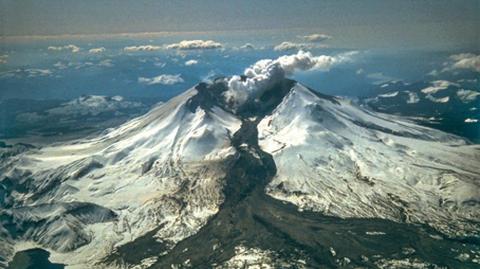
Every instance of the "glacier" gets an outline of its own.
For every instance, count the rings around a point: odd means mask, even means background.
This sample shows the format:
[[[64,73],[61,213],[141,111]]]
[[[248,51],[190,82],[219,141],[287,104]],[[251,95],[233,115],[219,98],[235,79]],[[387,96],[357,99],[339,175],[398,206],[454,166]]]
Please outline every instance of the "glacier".
[[[467,235],[478,235],[478,227],[475,223],[480,219],[480,172],[477,167],[480,162],[480,146],[470,145],[459,137],[421,126],[395,116],[372,112],[345,99],[335,98],[325,99],[298,83],[274,111],[259,123],[259,142],[263,150],[273,155],[278,171],[272,182],[267,187],[267,193],[273,197],[293,203],[303,209],[318,211],[329,215],[348,217],[382,218],[405,222],[426,223],[448,234]]]

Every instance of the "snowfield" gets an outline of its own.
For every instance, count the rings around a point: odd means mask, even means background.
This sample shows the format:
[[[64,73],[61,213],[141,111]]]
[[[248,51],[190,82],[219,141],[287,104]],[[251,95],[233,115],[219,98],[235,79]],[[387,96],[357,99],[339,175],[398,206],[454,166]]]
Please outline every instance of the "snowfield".
[[[240,121],[231,114],[215,106],[209,111],[190,104],[197,93],[196,89],[192,89],[166,103],[156,107],[145,115],[132,120],[93,139],[35,149],[15,156],[1,167],[2,174],[19,182],[15,183],[28,189],[24,192],[12,191],[11,196],[11,210],[2,211],[25,232],[20,236],[21,240],[30,241],[52,252],[51,260],[64,263],[76,268],[85,268],[86,264],[95,262],[112,252],[115,247],[131,241],[161,226],[156,235],[161,242],[171,245],[194,233],[216,212],[223,199],[222,189],[225,166],[223,162],[234,154],[235,150],[230,144],[230,136],[240,128]],[[8,239],[10,244],[1,247],[3,253],[11,253],[13,240]]]
[[[464,235],[478,233],[478,227],[474,224],[480,217],[480,172],[477,167],[480,162],[480,146],[468,144],[458,137],[425,127],[421,127],[398,117],[371,112],[340,98],[330,99],[321,98],[305,87],[297,84],[270,116],[264,118],[259,125],[259,143],[263,150],[273,155],[278,171],[276,176],[266,190],[272,197],[293,203],[301,210],[314,210],[325,214],[343,217],[382,218],[393,220],[428,224],[448,234]]]
[[[246,121],[251,125],[258,119],[258,141],[262,150],[272,155],[277,173],[264,191],[272,197],[296,205],[299,210],[310,210],[344,218],[379,218],[408,223],[425,223],[451,236],[475,235],[479,232],[480,206],[480,145],[470,145],[459,137],[417,125],[404,118],[373,112],[344,99],[319,94],[297,83],[280,93],[268,92],[266,96],[278,101],[264,118],[261,107],[273,104],[270,99],[254,105],[249,114],[241,115],[234,105],[221,101],[222,91],[228,91],[225,80],[222,85],[198,86],[154,108],[146,114],[106,131],[97,137],[38,148],[17,145],[12,148],[0,148],[0,172],[3,176],[2,183],[8,189],[0,189],[0,256],[10,260],[16,251],[36,247],[48,249],[51,262],[66,264],[70,268],[102,268],[128,265],[101,262],[117,253],[119,247],[153,233],[154,241],[165,246],[165,251],[140,257],[135,268],[147,268],[159,260],[180,241],[197,233],[221,208],[224,198],[225,180],[231,161],[238,157],[238,152],[252,150],[252,141],[246,139],[235,148],[232,137]],[[280,260],[274,251],[236,244],[234,256],[212,266],[220,268],[242,268],[246,266],[269,268],[278,264],[303,266],[304,261]],[[258,152],[252,151],[250,155],[262,162]],[[345,257],[338,262],[348,264],[350,260]],[[398,263],[411,263],[417,261],[398,261]]]

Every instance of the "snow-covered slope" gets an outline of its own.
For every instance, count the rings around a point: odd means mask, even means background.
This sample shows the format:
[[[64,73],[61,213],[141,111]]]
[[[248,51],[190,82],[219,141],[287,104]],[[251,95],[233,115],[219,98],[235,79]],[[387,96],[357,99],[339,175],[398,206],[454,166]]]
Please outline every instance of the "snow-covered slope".
[[[480,162],[480,146],[467,144],[460,138],[432,129],[419,126],[398,117],[372,112],[343,99],[320,96],[298,83],[271,114],[259,123],[259,143],[263,150],[273,155],[277,168],[277,174],[266,190],[273,197],[293,203],[299,207],[341,217],[375,217],[401,221],[426,223],[449,234],[478,232],[477,222],[480,218],[480,172],[477,167]]]
[[[53,251],[52,259],[84,269],[86,262],[95,261],[110,253],[114,247],[133,240],[157,228],[156,237],[167,245],[172,244],[194,233],[212,214],[216,213],[223,198],[222,189],[225,161],[236,152],[230,144],[230,137],[240,126],[240,122],[236,117],[216,106],[205,107],[196,100],[203,94],[194,88],[164,104],[157,106],[147,114],[106,132],[97,138],[50,146],[17,154],[3,163],[0,172],[13,186],[0,201],[2,208],[9,208],[0,211],[5,229],[9,229],[11,242],[29,241]],[[9,254],[12,244],[1,246],[4,253]],[[17,244],[17,249],[23,247]]]
[[[322,95],[283,77],[263,85],[253,78],[237,77],[236,83],[249,85],[252,92],[239,102],[230,102],[228,79],[219,79],[210,84],[202,83],[145,114],[94,138],[56,144],[42,148],[33,148],[23,145],[0,149],[0,257],[11,258],[15,251],[38,246],[50,250],[52,262],[67,264],[71,268],[115,267],[117,262],[130,262],[126,267],[151,265],[159,269],[171,259],[176,263],[178,255],[194,254],[184,259],[198,265],[202,262],[207,252],[222,256],[216,265],[222,268],[292,264],[300,266],[302,261],[288,257],[281,258],[279,253],[242,241],[271,226],[257,226],[261,211],[278,202],[266,196],[263,190],[272,197],[293,203],[301,210],[312,210],[335,216],[361,218],[382,218],[401,222],[426,223],[450,235],[472,234],[478,231],[480,215],[480,173],[478,169],[480,150],[479,145],[469,145],[459,137],[417,125],[402,118],[373,112],[344,99]],[[210,240],[215,229],[225,251],[200,247],[195,239]],[[297,215],[291,221],[298,221],[304,215],[280,203],[271,212],[276,217]],[[270,239],[284,233],[272,233]],[[198,246],[199,252],[191,249]]]

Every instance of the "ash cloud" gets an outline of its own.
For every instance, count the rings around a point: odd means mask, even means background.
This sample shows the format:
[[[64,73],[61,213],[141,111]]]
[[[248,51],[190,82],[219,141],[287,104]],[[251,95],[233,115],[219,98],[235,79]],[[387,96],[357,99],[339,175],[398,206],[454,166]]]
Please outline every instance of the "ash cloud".
[[[245,79],[239,76],[232,76],[228,81],[229,90],[224,93],[225,100],[237,107],[246,102],[256,92],[266,88],[270,85],[291,75],[297,71],[320,70],[327,71],[333,66],[345,62],[350,61],[352,56],[357,52],[352,52],[331,56],[326,55],[314,56],[311,53],[301,50],[295,54],[282,56],[276,59],[264,59],[259,61],[244,70]]]

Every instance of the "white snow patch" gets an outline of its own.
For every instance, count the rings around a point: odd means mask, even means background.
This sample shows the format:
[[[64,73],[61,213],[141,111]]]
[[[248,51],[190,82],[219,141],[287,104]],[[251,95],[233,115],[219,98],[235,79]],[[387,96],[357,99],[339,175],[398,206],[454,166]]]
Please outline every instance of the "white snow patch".
[[[431,84],[432,86],[422,89],[421,92],[425,94],[433,94],[446,89],[450,86],[452,85],[456,86],[460,86],[457,84],[449,81],[443,80],[435,80],[437,81],[432,81]]]
[[[301,259],[295,260],[286,260],[280,257],[274,252],[270,250],[265,250],[257,248],[250,248],[243,245],[235,246],[235,255],[227,261],[220,265],[213,265],[213,268],[218,269],[241,269],[245,268],[258,269],[289,268],[305,268],[305,261]]]
[[[477,123],[478,121],[478,119],[468,118],[467,118],[463,121],[466,123]]]
[[[440,98],[436,98],[433,96],[429,94],[427,96],[426,94],[426,99],[427,99],[433,102],[438,103],[445,103],[449,102],[450,98],[451,97],[447,96]]]
[[[185,62],[186,67],[187,66],[190,66],[198,64],[198,60],[192,59]]]
[[[364,233],[367,235],[374,235],[372,236],[379,235],[383,235],[387,234],[385,232],[373,231],[368,231]]]
[[[471,90],[460,89],[456,93],[458,97],[462,102],[467,103],[471,102],[477,99],[478,96],[480,96],[480,92]]]
[[[414,104],[419,102],[420,100],[417,94],[417,93],[412,92],[408,92],[409,97],[407,101],[408,104]]]
[[[389,93],[387,93],[378,95],[379,97],[384,98],[389,98],[397,96],[399,92],[397,91]]]
[[[76,240],[74,236],[60,243],[69,245],[52,245],[52,260],[66,264],[75,268],[89,268],[91,264],[109,254],[114,247],[127,243],[156,228],[161,227],[155,237],[171,246],[182,239],[195,233],[217,211],[223,199],[221,179],[226,175],[222,162],[236,153],[230,142],[230,136],[240,128],[241,121],[231,114],[215,106],[209,112],[199,108],[192,112],[188,101],[198,93],[192,89],[162,105],[156,107],[146,114],[107,131],[100,136],[62,144],[58,144],[34,150],[21,155],[17,161],[23,170],[31,171],[39,190],[52,174],[63,179],[58,186],[35,199],[36,204],[48,203],[53,205],[57,203],[84,202],[97,204],[115,211],[118,217],[115,221],[78,226],[78,228],[91,236],[91,241],[86,245],[67,253],[62,253],[55,250],[68,249]],[[24,207],[35,206],[26,200],[29,195],[17,195],[14,199]],[[103,165],[86,169],[94,161]],[[45,218],[57,212],[44,211]],[[64,220],[64,225],[69,225],[69,220]],[[55,241],[48,238],[41,238],[46,241]],[[12,170],[8,174],[16,172]]]

